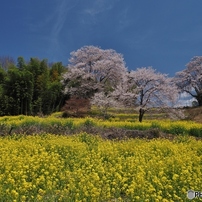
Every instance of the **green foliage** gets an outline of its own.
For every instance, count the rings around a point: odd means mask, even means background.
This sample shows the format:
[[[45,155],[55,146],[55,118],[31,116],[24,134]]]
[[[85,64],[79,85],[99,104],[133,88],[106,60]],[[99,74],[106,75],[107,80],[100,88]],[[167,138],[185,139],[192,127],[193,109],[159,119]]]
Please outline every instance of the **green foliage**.
[[[0,68],[0,84],[3,84],[5,80],[6,74],[5,70],[1,67]]]
[[[202,129],[200,128],[191,128],[189,131],[189,135],[191,135],[197,137],[202,137]]]
[[[82,133],[81,135],[80,133],[78,137],[80,142],[85,143],[86,143],[86,146],[87,144],[89,150],[97,150],[98,145],[99,141],[99,138],[97,136],[93,136],[86,133]]]
[[[169,132],[172,134],[179,135],[187,134],[188,130],[187,132],[186,130],[183,126],[177,125],[171,125],[170,130],[169,128]]]
[[[159,128],[157,129],[161,128],[159,123],[157,122],[152,122],[151,127],[152,128]]]
[[[62,84],[60,83],[61,75],[65,70],[62,63],[55,63],[49,68],[47,59],[41,60],[37,58],[31,58],[27,64],[23,57],[18,57],[16,66],[12,63],[6,71],[0,67],[0,116],[5,115],[17,115],[21,114],[30,115],[45,114],[49,114],[53,112],[59,111],[64,101],[64,97],[62,93]]]
[[[72,119],[68,119],[64,124],[65,128],[67,127],[68,129],[73,130],[75,128],[74,123]]]
[[[62,72],[63,74],[65,71],[65,69],[61,62],[56,62],[58,63],[54,63],[51,67],[50,72],[50,79],[52,82],[55,81],[60,81],[61,79]]]
[[[77,118],[62,118],[62,113],[55,113],[51,116],[42,116],[44,117],[34,116],[36,117],[23,115],[15,116],[8,116],[0,117],[0,135],[15,134],[13,133],[24,134],[33,134],[45,132],[55,134],[65,135],[70,134],[74,134],[82,131],[83,132],[94,133],[106,136],[108,130],[118,129],[114,134],[122,136],[124,132],[122,131],[133,130],[140,130],[145,134],[149,134],[153,137],[158,137],[162,135],[167,136],[165,133],[167,133],[169,139],[169,135],[176,135],[187,136],[202,137],[202,125],[194,122],[188,121],[172,121],[168,120],[154,121],[149,120],[142,123],[140,123],[137,121],[127,121],[112,119],[111,120],[92,118],[93,117]],[[121,133],[117,133],[118,130]]]
[[[93,120],[91,119],[86,119],[84,123],[84,126],[89,127],[95,126],[95,124]]]
[[[26,68],[26,64],[24,58],[22,57],[18,57],[17,62],[17,66],[20,70],[24,70]]]

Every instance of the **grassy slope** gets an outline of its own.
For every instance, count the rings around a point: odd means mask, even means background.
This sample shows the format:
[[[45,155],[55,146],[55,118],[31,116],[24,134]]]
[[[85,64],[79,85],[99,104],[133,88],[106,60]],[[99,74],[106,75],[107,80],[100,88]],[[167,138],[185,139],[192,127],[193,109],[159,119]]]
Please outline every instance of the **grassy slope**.
[[[195,122],[202,123],[202,105],[201,107],[197,107],[183,108],[182,110],[185,115],[187,120],[190,120]],[[158,120],[165,119],[169,119],[169,115],[168,114],[164,112],[156,111],[156,109],[153,109],[145,113],[144,118],[145,119],[153,119]],[[132,118],[131,115],[132,114],[133,114],[133,118],[138,118],[138,112],[134,110],[126,110],[121,113],[125,114],[125,117],[122,114],[122,118]],[[121,115],[115,113],[116,115],[116,117],[119,117]]]
[[[172,117],[167,113],[159,109],[152,109],[146,112],[144,116],[143,121],[146,120],[162,120],[169,119],[173,120],[180,119],[184,119],[200,123],[202,123],[202,107],[189,107],[191,108],[186,108],[176,109],[177,111],[174,113],[178,114],[178,110],[181,111],[185,114],[185,117],[184,118],[176,117],[175,115]],[[119,120],[124,120],[131,119],[138,120],[139,112],[133,108],[126,108],[116,109],[112,108],[108,110],[108,114],[113,117],[119,118]],[[102,118],[102,117],[98,109],[94,107],[93,107],[89,115],[92,117],[98,117]],[[59,113],[54,113],[53,116],[58,117],[62,116],[61,115],[61,112],[57,112]]]
[[[192,108],[187,108],[184,110],[186,115],[190,121],[191,120],[197,122],[202,123],[202,107],[194,107]]]

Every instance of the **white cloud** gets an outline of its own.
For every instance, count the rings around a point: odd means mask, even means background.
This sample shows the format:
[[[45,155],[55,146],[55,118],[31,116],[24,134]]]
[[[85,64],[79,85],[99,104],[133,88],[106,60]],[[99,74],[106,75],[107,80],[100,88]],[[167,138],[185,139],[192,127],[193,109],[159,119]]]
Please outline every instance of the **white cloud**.
[[[197,100],[188,94],[189,93],[184,92],[182,93],[181,93],[178,101],[176,105],[176,107],[193,106],[192,105],[193,101],[195,101]]]
[[[56,6],[55,11],[52,16],[52,20],[53,18],[51,29],[49,38],[50,42],[50,49],[51,55],[53,55],[60,51],[61,44],[60,43],[60,34],[62,31],[66,22],[68,13],[77,6],[78,2],[78,1],[74,0],[66,1],[68,0],[63,0],[61,1],[55,1],[57,2]]]
[[[36,39],[41,39],[46,42],[45,43],[49,44],[47,50],[48,48],[48,53],[52,55],[57,51],[58,52],[60,48],[60,35],[64,27],[65,23],[66,22],[68,13],[76,6],[77,6],[79,0],[56,0],[51,2],[48,6],[44,4],[40,7],[39,14],[39,15],[35,14],[31,17],[33,18],[28,18],[28,20],[27,25],[29,29],[34,35],[35,36],[39,37]]]
[[[94,16],[107,11],[111,10],[113,7],[112,1],[106,0],[94,0],[91,6],[88,6],[90,7],[86,9],[85,8],[84,13],[89,15],[93,17],[94,17]]]
[[[67,5],[65,0],[63,0],[61,4],[59,4],[56,8],[55,18],[55,22],[53,24],[52,30],[51,32],[52,36],[58,36],[58,35],[63,27],[64,23],[66,19],[67,9]]]
[[[180,94],[180,99],[185,99],[190,98],[190,94],[189,94],[185,92],[184,92]]]

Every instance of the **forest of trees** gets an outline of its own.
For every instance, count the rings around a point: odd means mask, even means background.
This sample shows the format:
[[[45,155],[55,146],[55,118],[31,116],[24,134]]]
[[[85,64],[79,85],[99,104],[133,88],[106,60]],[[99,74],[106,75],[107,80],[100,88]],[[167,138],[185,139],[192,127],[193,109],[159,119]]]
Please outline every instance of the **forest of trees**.
[[[60,62],[49,64],[46,59],[40,60],[37,58],[30,58],[30,62],[25,62],[24,57],[18,57],[17,64],[9,57],[0,57],[0,115],[17,115],[21,114],[30,115],[45,114],[49,114],[56,111],[59,111],[64,102],[65,97],[62,92],[61,75],[67,70]]]
[[[30,115],[37,115],[41,114],[46,115],[64,109],[72,108],[71,103],[78,107],[73,100],[80,99],[88,99],[87,104],[96,105],[105,113],[108,107],[127,106],[139,108],[139,121],[142,121],[144,113],[152,107],[172,107],[178,98],[180,93],[186,92],[196,99],[199,106],[202,106],[202,56],[193,57],[184,70],[176,73],[175,78],[170,78],[166,75],[158,72],[151,67],[144,67],[129,71],[126,67],[123,56],[112,49],[104,50],[98,47],[92,46],[85,46],[71,53],[68,66],[64,67],[62,63],[58,62],[49,64],[47,59],[30,58],[26,63],[23,57],[18,57],[16,64],[11,57],[0,56],[0,116],[7,115],[17,115],[21,114]],[[67,101],[70,100],[69,104]]]

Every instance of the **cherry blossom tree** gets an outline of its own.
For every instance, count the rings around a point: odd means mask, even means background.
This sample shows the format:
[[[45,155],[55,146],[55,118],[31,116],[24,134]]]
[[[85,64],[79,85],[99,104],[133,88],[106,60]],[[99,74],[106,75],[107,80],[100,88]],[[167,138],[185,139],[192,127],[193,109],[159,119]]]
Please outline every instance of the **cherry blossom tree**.
[[[107,112],[108,114],[108,110],[110,107],[117,108],[115,107],[120,107],[120,103],[115,100],[114,97],[109,94],[107,95],[103,92],[98,92],[100,93],[96,93],[91,99],[91,104],[97,106],[100,111],[102,115],[103,113],[103,115],[106,119],[108,115]]]
[[[88,98],[93,96],[95,92],[97,92],[100,88],[100,87],[95,81],[93,77],[90,73],[87,73],[82,69],[73,68],[67,72],[63,75],[62,83],[65,88],[64,89],[63,93],[70,96],[71,97],[75,97]]]
[[[104,50],[100,48],[93,46],[85,46],[71,53],[71,57],[69,61],[68,70],[63,76],[63,80],[62,82],[65,86],[65,93],[74,94],[81,94],[79,95],[85,94],[90,91],[89,96],[90,98],[96,92],[101,91],[108,92],[113,91],[115,87],[119,84],[122,79],[127,71],[124,60],[122,55],[118,53],[114,50],[108,49],[110,50]]]
[[[147,111],[153,107],[170,107],[174,104],[178,97],[178,92],[177,88],[173,83],[171,78],[167,77],[167,75],[166,74],[158,73],[151,67],[146,68],[145,66],[134,71],[131,71],[129,75],[130,83],[131,83],[135,86],[136,98],[136,103],[139,109],[139,121],[142,122],[143,117],[146,111]]]
[[[191,61],[186,65],[186,69],[183,70],[179,72],[177,72],[175,77],[174,80],[176,84],[181,91],[181,92],[185,92],[187,93],[197,100],[199,106],[202,106],[202,56],[196,56],[191,59]]]
[[[136,104],[136,96],[137,98],[136,91],[136,86],[135,86],[133,81],[132,83],[129,79],[129,72],[127,72],[120,83],[116,87],[114,91],[112,92],[111,92],[110,96],[119,103],[120,107],[134,107]]]

